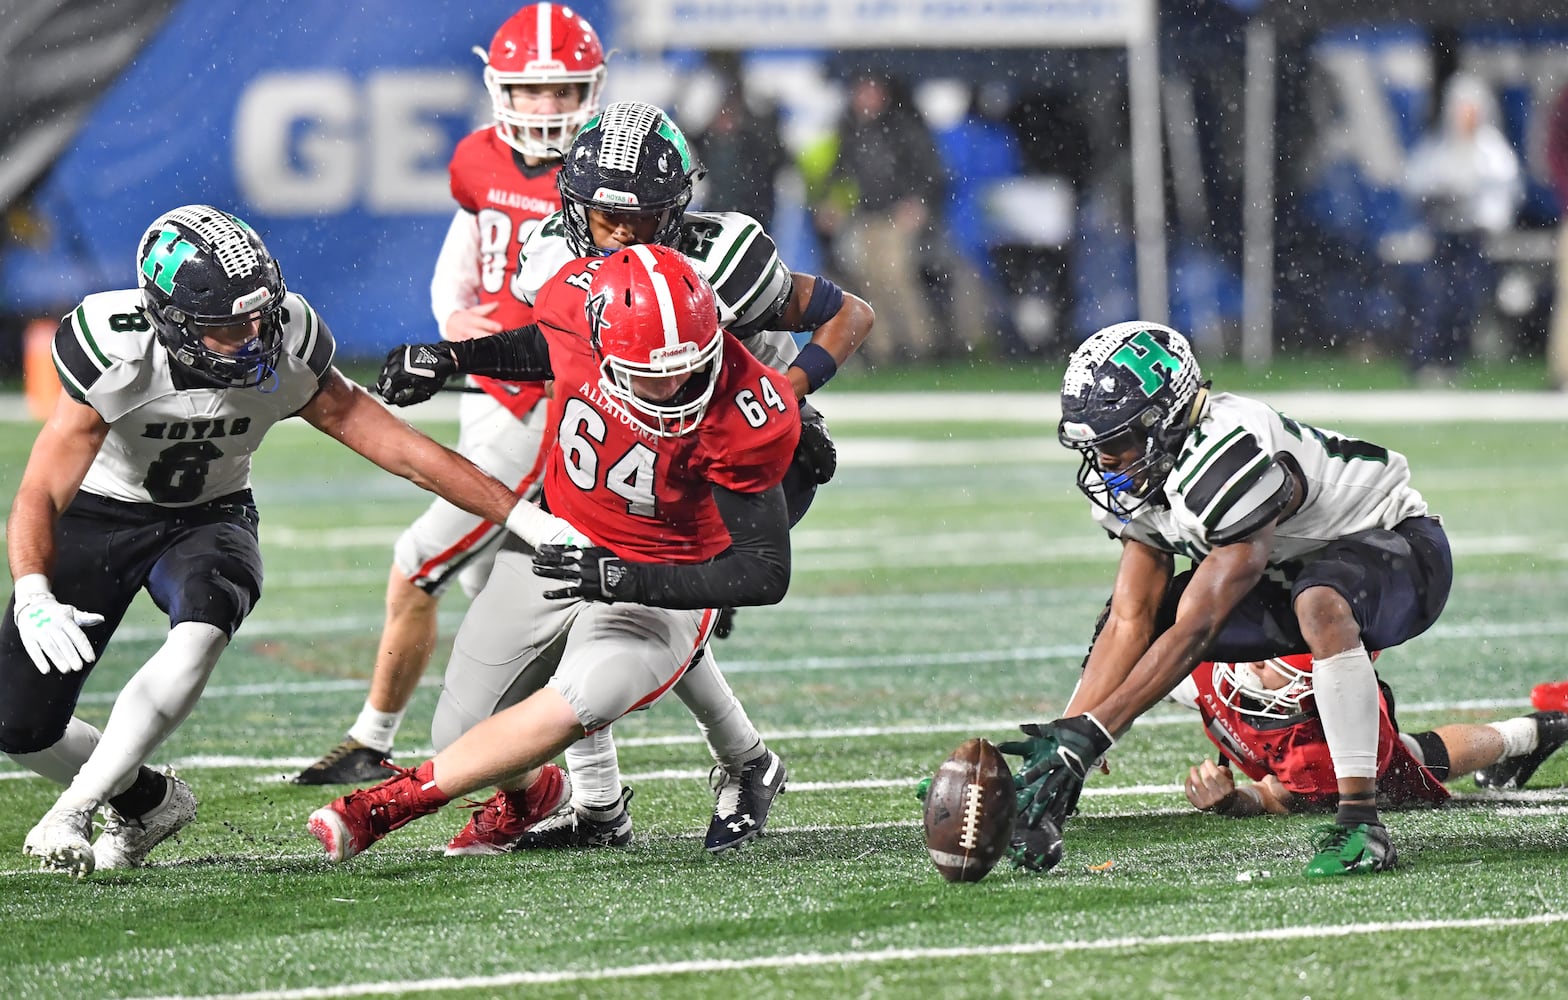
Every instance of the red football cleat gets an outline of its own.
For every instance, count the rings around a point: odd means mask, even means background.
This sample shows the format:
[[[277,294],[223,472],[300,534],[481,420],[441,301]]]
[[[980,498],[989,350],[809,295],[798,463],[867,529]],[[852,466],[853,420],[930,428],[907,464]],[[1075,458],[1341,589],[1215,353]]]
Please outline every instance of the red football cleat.
[[[321,842],[329,861],[342,862],[362,852],[388,833],[421,816],[435,812],[451,800],[434,783],[432,761],[427,761],[416,769],[397,769],[394,776],[373,787],[353,792],[312,813],[307,824],[308,831]]]
[[[1531,700],[1536,709],[1542,711],[1568,711],[1568,681],[1562,681],[1537,685],[1532,689]]]
[[[467,825],[450,841],[445,850],[445,855],[491,855],[505,853],[512,849],[527,830],[565,804],[571,796],[571,786],[563,770],[553,762],[542,767],[540,776],[531,787],[518,791],[499,790],[487,800],[473,804],[473,812]]]

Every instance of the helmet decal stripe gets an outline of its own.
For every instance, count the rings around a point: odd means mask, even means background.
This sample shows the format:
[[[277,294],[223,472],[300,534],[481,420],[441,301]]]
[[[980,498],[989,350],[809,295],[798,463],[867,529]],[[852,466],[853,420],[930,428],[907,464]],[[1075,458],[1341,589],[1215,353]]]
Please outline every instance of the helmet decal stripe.
[[[673,347],[680,343],[680,331],[676,317],[674,304],[667,277],[657,270],[657,260],[653,253],[644,245],[638,244],[629,248],[646,270],[654,291],[659,310],[660,325],[666,346]]]
[[[552,34],[553,21],[551,3],[539,3],[537,7],[537,28],[536,32],[538,47],[532,58],[541,61],[553,60],[554,45]]]

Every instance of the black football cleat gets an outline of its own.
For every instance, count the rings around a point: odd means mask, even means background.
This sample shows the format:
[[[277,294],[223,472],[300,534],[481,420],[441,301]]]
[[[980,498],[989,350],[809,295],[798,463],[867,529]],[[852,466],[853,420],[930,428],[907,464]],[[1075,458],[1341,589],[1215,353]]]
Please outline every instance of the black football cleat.
[[[716,795],[716,804],[705,839],[705,848],[709,853],[720,854],[741,846],[757,838],[763,832],[773,800],[785,790],[787,770],[781,758],[770,750],[744,765],[732,773],[721,766],[715,766],[710,773],[710,784]]]
[[[390,777],[395,769],[389,754],[365,745],[352,738],[345,738],[343,741],[292,779],[293,783],[301,785],[340,785],[380,783]]]
[[[1529,717],[1536,720],[1538,730],[1537,749],[1526,754],[1504,759],[1475,773],[1474,778],[1478,787],[1485,789],[1523,788],[1542,763],[1568,741],[1568,712],[1535,712]]]

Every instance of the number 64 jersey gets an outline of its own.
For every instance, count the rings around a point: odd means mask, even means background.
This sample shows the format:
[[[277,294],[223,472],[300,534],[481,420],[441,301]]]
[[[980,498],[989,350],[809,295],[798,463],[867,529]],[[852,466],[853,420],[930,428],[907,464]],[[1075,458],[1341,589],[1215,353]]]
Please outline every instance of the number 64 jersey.
[[[1391,529],[1407,518],[1427,515],[1427,504],[1411,485],[1408,461],[1399,452],[1290,419],[1257,399],[1220,392],[1209,397],[1197,425],[1190,432],[1164,485],[1167,505],[1145,504],[1124,524],[1108,512],[1095,509],[1096,520],[1115,537],[1143,542],[1157,549],[1201,561],[1214,547],[1243,540],[1288,509],[1299,483],[1306,488],[1298,508],[1277,524],[1269,558],[1271,568],[1305,558],[1334,540],[1371,528]]]
[[[335,343],[313,308],[300,295],[289,293],[283,306],[284,348],[274,378],[257,388],[218,389],[192,384],[174,367],[143,310],[141,291],[132,289],[91,294],[63,319],[53,340],[53,358],[65,393],[97,411],[111,429],[81,485],[87,492],[127,502],[186,508],[248,488],[252,455],[269,427],[307,405],[331,366]]]
[[[548,419],[558,430],[558,444],[546,472],[545,495],[551,511],[621,557],[637,561],[690,564],[718,557],[731,543],[712,496],[714,485],[740,493],[760,493],[781,482],[790,464],[800,433],[799,411],[787,379],[752,356],[733,335],[724,330],[721,360],[712,397],[695,428],[681,436],[662,437],[607,396],[600,387],[601,361],[590,342],[584,306],[593,271],[605,258],[591,258],[567,265],[539,291],[534,318],[547,343],[554,384]]]

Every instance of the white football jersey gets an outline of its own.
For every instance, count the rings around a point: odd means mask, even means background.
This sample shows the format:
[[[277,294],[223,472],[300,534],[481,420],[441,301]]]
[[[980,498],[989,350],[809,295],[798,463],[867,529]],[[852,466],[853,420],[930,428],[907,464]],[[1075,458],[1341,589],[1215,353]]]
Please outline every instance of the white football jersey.
[[[783,372],[798,354],[798,346],[789,331],[769,331],[763,326],[777,315],[792,288],[793,277],[778,255],[775,243],[755,219],[740,213],[687,213],[683,218],[678,248],[713,288],[721,310],[721,321],[762,363]],[[521,299],[532,304],[545,283],[576,256],[568,244],[561,212],[546,217],[521,249],[521,261],[514,287]]]
[[[289,293],[283,306],[284,344],[275,379],[258,388],[190,388],[155,335],[137,288],[91,294],[64,318],[54,337],[53,356],[64,390],[77,401],[93,407],[111,428],[83,483],[82,490],[123,501],[175,507],[193,506],[249,487],[252,455],[270,426],[296,413],[311,400],[331,366],[336,344],[313,308],[300,295]]]
[[[1276,515],[1287,487],[1287,466],[1305,483],[1306,495],[1299,508],[1276,527],[1268,563],[1273,567],[1305,557],[1332,541],[1369,528],[1390,529],[1407,518],[1429,513],[1421,494],[1411,487],[1408,460],[1396,451],[1293,420],[1258,400],[1220,392],[1209,397],[1199,422],[1189,434],[1163,489],[1169,506],[1152,502],[1136,510],[1127,522],[1095,506],[1095,519],[1116,537],[1140,541],[1154,548],[1200,560],[1215,547],[1248,537]]]

